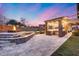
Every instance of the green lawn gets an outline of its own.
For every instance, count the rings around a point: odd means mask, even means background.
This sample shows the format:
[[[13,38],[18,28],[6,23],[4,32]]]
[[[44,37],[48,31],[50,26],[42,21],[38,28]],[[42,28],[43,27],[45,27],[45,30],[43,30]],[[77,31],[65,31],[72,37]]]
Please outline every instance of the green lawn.
[[[79,36],[71,36],[59,49],[55,52],[51,55],[53,56],[79,56]]]

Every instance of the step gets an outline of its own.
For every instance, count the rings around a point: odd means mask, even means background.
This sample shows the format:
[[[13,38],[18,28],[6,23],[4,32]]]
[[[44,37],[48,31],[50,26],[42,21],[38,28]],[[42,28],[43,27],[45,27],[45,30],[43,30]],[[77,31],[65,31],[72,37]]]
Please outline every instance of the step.
[[[10,41],[12,40],[8,39],[0,38],[0,41]]]
[[[0,41],[0,44],[5,43],[10,43],[10,41]]]
[[[15,45],[15,43],[7,43],[3,44],[0,44],[1,47],[3,47]]]
[[[21,35],[11,35],[5,34],[7,35],[3,34],[5,35],[1,34],[0,33],[0,37],[17,37]]]

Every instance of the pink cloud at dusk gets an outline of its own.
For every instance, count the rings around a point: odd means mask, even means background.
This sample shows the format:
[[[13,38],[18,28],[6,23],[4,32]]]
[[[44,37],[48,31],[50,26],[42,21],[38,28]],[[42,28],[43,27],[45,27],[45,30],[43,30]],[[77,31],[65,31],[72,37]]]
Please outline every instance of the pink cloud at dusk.
[[[76,9],[76,7],[75,9],[72,5],[72,7],[70,7],[66,9],[63,11],[61,12],[63,13],[57,14],[60,12],[60,8],[55,8],[57,7],[51,8],[50,8],[44,11],[43,13],[39,14],[39,17],[35,20],[37,21],[31,21],[31,25],[37,25],[41,24],[39,23],[44,24],[45,19],[46,20],[50,20],[49,19],[59,16],[63,16],[66,15],[66,16],[71,16],[71,13],[68,13],[69,12],[72,10],[73,11]],[[65,14],[67,13],[67,15]]]
[[[73,6],[69,7],[67,9],[63,10],[63,12],[59,15],[62,16],[64,15],[69,17],[71,18],[74,18],[76,14],[76,13],[71,14],[70,12],[77,11],[76,9],[76,5],[75,7]],[[70,16],[75,15],[72,17]]]
[[[52,18],[55,18],[59,16],[59,15],[57,14],[62,11],[61,8],[65,6],[65,5],[59,7],[59,4],[55,4],[55,6],[53,7],[48,8],[42,13],[38,15],[38,19],[42,21],[48,20]],[[60,11],[60,10],[61,10],[61,11]]]
[[[54,8],[49,7],[51,8],[46,9],[44,12],[39,14],[38,16],[39,17],[35,19],[37,20],[31,21],[30,20],[30,24],[35,26],[36,24],[38,26],[40,24],[44,24],[45,19],[46,20],[48,20],[54,17],[52,16],[56,16],[54,15],[56,14],[59,12],[59,8],[53,7]]]
[[[42,20],[40,21],[44,20],[43,21],[46,20],[50,19],[51,17],[55,16],[56,13],[60,11],[59,10],[58,8],[50,8],[46,10],[41,14],[39,16],[39,20]]]
[[[27,23],[31,26],[38,26],[40,24],[44,24],[44,22],[39,20],[31,20],[31,21]]]
[[[4,10],[2,9],[0,9],[0,14],[3,14],[4,12]]]
[[[0,2],[0,14],[3,14],[4,12],[4,10],[2,8],[2,4]]]
[[[50,8],[46,10],[41,14],[40,14],[36,20],[32,21],[30,21],[30,24],[34,26],[36,25],[37,26],[40,24],[44,24],[44,21],[47,20],[48,20],[54,16],[55,16],[56,13],[59,12],[59,9],[55,8]]]

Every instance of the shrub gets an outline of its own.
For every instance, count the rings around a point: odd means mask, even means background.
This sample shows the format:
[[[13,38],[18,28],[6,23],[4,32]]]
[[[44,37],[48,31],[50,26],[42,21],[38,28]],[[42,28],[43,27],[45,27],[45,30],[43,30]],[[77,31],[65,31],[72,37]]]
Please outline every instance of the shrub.
[[[73,33],[74,34],[72,35],[79,36],[79,30],[75,30]]]

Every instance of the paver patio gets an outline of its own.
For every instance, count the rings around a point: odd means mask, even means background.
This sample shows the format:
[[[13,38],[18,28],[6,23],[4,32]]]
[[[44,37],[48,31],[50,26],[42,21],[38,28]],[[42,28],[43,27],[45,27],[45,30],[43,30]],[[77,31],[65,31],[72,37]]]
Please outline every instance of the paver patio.
[[[71,33],[69,33],[63,37],[59,37],[55,35],[54,37],[54,35],[50,36],[43,34],[38,34],[33,37],[27,42],[22,44],[10,46],[5,47],[1,49],[0,50],[0,55],[12,56],[16,56],[14,55],[19,56],[49,56],[53,53],[66,41],[71,35]]]

